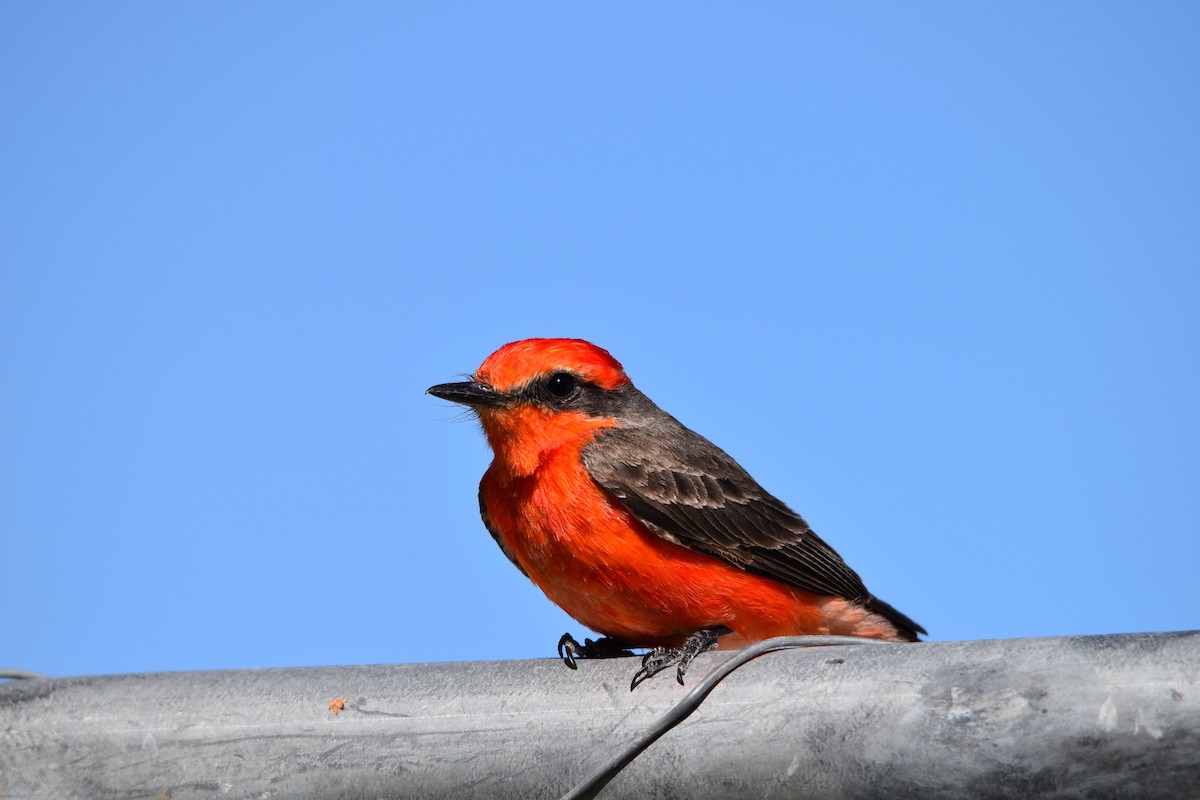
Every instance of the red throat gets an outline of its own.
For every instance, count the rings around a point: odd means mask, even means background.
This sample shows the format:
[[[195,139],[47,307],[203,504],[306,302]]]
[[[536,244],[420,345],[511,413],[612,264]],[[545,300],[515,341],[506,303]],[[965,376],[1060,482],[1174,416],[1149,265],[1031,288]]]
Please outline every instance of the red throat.
[[[523,405],[513,408],[480,409],[480,420],[495,457],[493,468],[506,477],[525,477],[533,474],[560,449],[569,448],[576,453],[600,430],[616,425],[613,419],[595,419],[579,413],[554,411],[531,405]]]

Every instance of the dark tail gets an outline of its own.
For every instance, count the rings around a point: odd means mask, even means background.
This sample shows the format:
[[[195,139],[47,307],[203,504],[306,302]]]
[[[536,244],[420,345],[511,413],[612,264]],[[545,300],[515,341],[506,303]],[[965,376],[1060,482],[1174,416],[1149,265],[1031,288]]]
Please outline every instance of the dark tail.
[[[919,642],[919,634],[928,634],[924,628],[889,604],[872,596],[864,604],[865,608],[883,617],[895,626],[899,635],[911,642]]]

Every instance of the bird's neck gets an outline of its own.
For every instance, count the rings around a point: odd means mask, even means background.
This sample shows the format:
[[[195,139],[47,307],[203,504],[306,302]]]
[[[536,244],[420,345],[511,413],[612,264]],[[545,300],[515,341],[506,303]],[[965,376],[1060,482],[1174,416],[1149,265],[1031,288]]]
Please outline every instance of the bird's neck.
[[[565,448],[577,451],[593,439],[597,431],[617,425],[613,418],[596,418],[573,412],[551,411],[535,406],[523,407],[495,411],[485,410],[480,415],[482,425],[495,456],[495,465],[499,473],[511,478],[519,478],[531,476],[555,453]]]

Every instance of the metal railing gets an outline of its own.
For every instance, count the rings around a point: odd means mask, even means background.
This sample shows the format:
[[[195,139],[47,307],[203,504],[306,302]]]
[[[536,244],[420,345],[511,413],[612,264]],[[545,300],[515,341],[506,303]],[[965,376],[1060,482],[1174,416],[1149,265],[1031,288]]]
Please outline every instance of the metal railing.
[[[667,672],[629,692],[635,660],[582,661],[577,672],[546,660],[197,672],[19,680],[0,684],[0,797],[197,798],[558,798],[635,741],[689,692]],[[601,798],[1012,798],[1200,797],[1200,631],[1193,632],[930,643],[873,647],[827,646],[773,652],[744,665],[715,688],[696,712],[630,762],[602,792]],[[733,654],[721,652],[700,656],[688,672],[692,685]]]

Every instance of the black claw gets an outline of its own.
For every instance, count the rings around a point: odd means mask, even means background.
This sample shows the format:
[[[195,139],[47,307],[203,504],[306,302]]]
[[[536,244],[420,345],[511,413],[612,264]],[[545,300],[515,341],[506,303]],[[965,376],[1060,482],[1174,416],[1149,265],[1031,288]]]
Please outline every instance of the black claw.
[[[572,669],[577,669],[577,658],[610,658],[634,655],[625,643],[610,637],[603,637],[595,641],[586,637],[582,645],[569,633],[564,633],[558,643],[558,654],[566,666]]]
[[[559,656],[567,667],[573,670],[577,670],[577,664],[574,655],[581,650],[581,646],[569,632],[563,634],[558,643],[557,649]]]
[[[677,681],[684,686],[684,676],[689,666],[696,656],[716,646],[720,635],[728,633],[729,629],[723,627],[715,629],[704,629],[694,633],[681,645],[673,649],[657,648],[651,651],[643,658],[642,667],[634,675],[630,687],[632,691],[645,680],[672,666],[677,666]]]
[[[635,690],[639,684],[663,669],[664,665],[660,663],[664,656],[669,652],[665,648],[657,647],[643,655],[641,668],[635,673],[631,682],[630,691]]]

